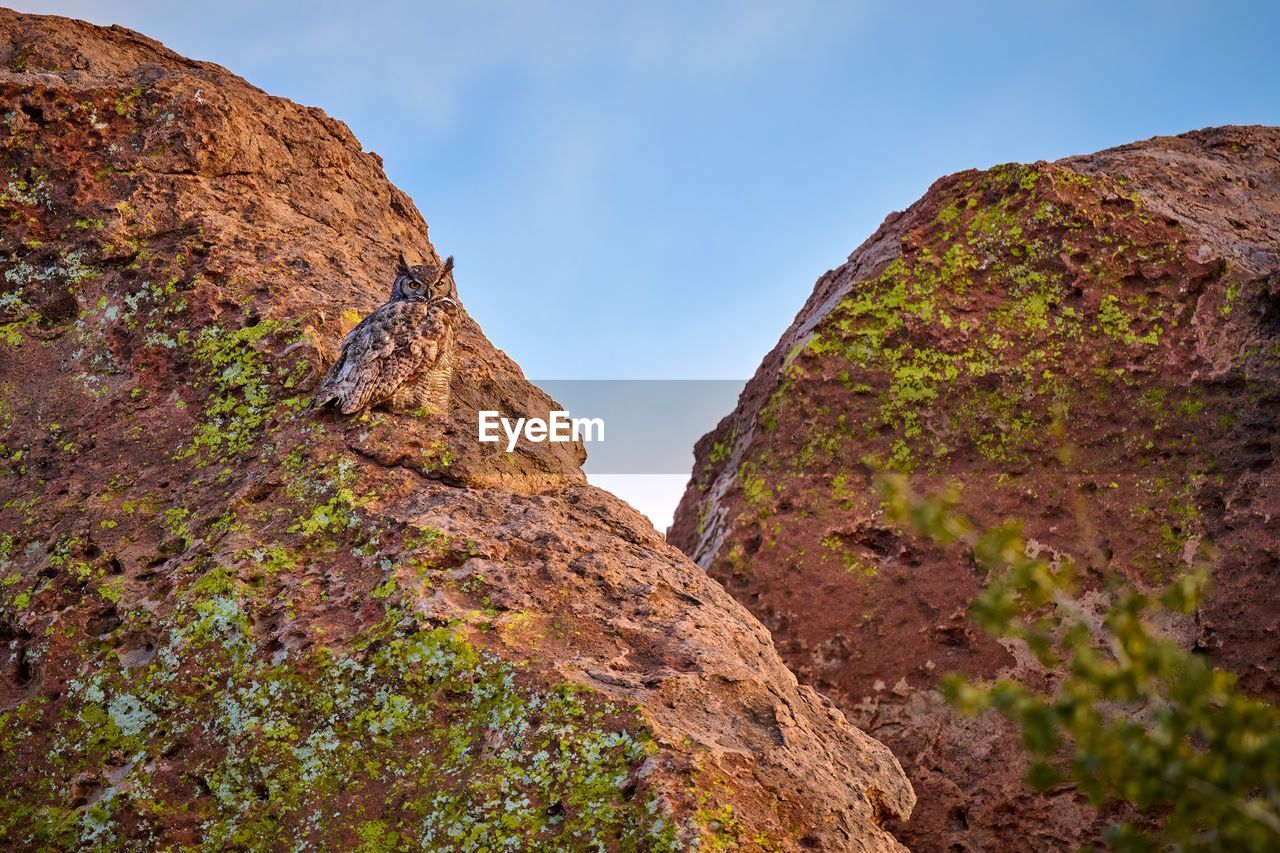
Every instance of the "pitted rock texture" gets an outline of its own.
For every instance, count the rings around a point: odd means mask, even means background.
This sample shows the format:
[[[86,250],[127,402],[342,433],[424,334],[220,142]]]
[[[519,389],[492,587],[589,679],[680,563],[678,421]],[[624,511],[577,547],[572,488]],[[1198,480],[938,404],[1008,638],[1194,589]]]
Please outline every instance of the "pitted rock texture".
[[[883,823],[909,814],[915,797],[894,757],[784,667],[761,625],[624,503],[584,483],[581,446],[547,445],[512,456],[474,442],[474,423],[378,413],[353,419],[308,410],[309,396],[344,333],[386,294],[396,253],[438,260],[421,216],[340,121],[262,92],[217,66],[187,60],[127,30],[0,11],[0,155],[5,170],[0,245],[0,621],[0,839],[6,849],[311,848],[340,849],[684,849],[697,838],[712,849],[899,850]],[[466,319],[461,333],[454,399],[520,416],[555,406]],[[466,298],[466,259],[459,258],[458,279]]]
[[[1098,813],[1067,787],[1039,796],[1020,784],[1025,767],[1016,733],[995,718],[963,719],[948,710],[933,687],[948,670],[983,678],[1011,673],[1039,684],[1054,677],[976,629],[964,613],[981,580],[962,551],[929,544],[886,523],[870,482],[878,467],[909,471],[921,492],[958,484],[963,512],[983,524],[1018,518],[1036,550],[1070,554],[1094,569],[1118,571],[1134,583],[1153,588],[1207,549],[1213,551],[1213,591],[1193,625],[1180,626],[1182,640],[1238,674],[1245,687],[1272,698],[1280,694],[1280,525],[1277,419],[1280,414],[1280,128],[1224,126],[1051,163],[1015,164],[943,177],[909,210],[894,214],[838,269],[828,272],[744,391],[736,410],[697,444],[694,473],[668,536],[763,620],[792,669],[895,751],[922,799],[912,819],[894,827],[900,839],[920,850],[1062,849],[1088,842],[1115,815]]]

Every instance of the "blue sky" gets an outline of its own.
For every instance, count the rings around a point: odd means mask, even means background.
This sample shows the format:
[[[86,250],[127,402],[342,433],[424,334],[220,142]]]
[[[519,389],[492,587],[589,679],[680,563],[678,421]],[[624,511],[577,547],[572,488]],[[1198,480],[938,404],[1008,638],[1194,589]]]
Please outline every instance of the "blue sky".
[[[322,108],[349,124],[366,147],[383,155],[390,178],[414,197],[441,252],[456,255],[462,299],[495,343],[517,359],[531,378],[747,378],[795,315],[821,272],[839,265],[890,211],[908,206],[939,176],[964,168],[1059,157],[1219,123],[1280,123],[1280,4],[1269,2],[810,2],[742,0],[625,3],[515,1],[292,3],[56,0],[18,4],[22,10],[63,14],[136,28],[184,54],[224,65],[267,91]]]

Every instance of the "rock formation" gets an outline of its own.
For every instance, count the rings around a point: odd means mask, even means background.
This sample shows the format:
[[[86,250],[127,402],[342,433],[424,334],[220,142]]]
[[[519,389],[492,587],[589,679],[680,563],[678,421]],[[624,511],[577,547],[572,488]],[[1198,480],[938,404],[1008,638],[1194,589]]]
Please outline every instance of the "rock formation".
[[[1180,627],[1184,641],[1238,674],[1246,688],[1274,698],[1280,691],[1280,524],[1277,419],[1280,414],[1280,128],[1226,127],[1148,141],[1054,163],[1014,164],[944,177],[904,213],[895,213],[838,269],[828,272],[747,386],[736,410],[698,444],[694,473],[669,536],[765,622],[791,668],[896,752],[922,800],[910,822],[895,826],[900,839],[921,850],[1065,849],[1089,841],[1107,820],[1067,787],[1038,796],[1019,783],[1025,767],[1017,735],[995,718],[957,718],[933,689],[943,672],[1049,680],[1018,647],[1001,645],[977,631],[964,612],[980,581],[963,551],[925,543],[886,522],[869,480],[879,466],[911,472],[921,492],[957,483],[963,512],[983,524],[1019,518],[1034,548],[1123,573],[1134,584],[1156,587],[1199,553],[1213,553],[1213,591],[1194,624]]]
[[[0,239],[0,653],[0,838],[6,848],[325,847],[336,849],[677,849],[700,837],[710,849],[897,850],[883,823],[909,814],[915,798],[894,757],[783,666],[762,626],[625,504],[583,482],[581,447],[556,444],[512,457],[474,442],[474,424],[378,414],[355,419],[307,411],[308,395],[347,329],[385,297],[396,253],[438,260],[419,212],[338,120],[261,92],[221,68],[183,58],[130,31],[0,11],[0,150],[5,172]],[[523,415],[553,406],[468,319],[462,332],[455,398]],[[458,280],[466,300],[466,258],[459,258]]]

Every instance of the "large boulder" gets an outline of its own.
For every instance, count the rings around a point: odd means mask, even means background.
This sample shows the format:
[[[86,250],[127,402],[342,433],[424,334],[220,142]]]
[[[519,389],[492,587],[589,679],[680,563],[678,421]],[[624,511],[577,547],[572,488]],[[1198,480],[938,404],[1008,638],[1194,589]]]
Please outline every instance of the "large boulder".
[[[1280,405],[1280,128],[1226,127],[1153,140],[1055,163],[1012,164],[944,177],[904,213],[894,213],[842,266],[827,273],[743,392],[738,408],[697,444],[695,469],[669,536],[767,624],[791,668],[896,752],[922,799],[898,836],[919,849],[1062,849],[1088,842],[1113,815],[1099,814],[1068,787],[1037,795],[1020,783],[1026,767],[1017,733],[993,717],[962,719],[946,708],[934,686],[950,670],[983,679],[1009,674],[1039,685],[1053,680],[1016,644],[1003,645],[979,632],[964,613],[981,581],[962,549],[929,545],[887,523],[870,479],[881,467],[911,472],[920,491],[959,485],[961,511],[984,525],[1017,518],[1040,553],[1073,555],[1100,582],[1103,569],[1155,588],[1202,554],[1213,554],[1213,591],[1193,624],[1177,626],[1183,642],[1237,673],[1246,688],[1274,698],[1280,691],[1280,494],[1277,466]]]
[[[131,31],[0,10],[0,158],[5,174],[0,231],[0,655],[0,839],[6,849],[125,848],[532,849],[676,849],[694,843],[768,849],[889,850],[898,846],[882,824],[909,814],[915,798],[894,757],[783,666],[762,625],[624,503],[584,483],[579,445],[545,445],[510,455],[478,442],[464,413],[481,405],[523,415],[554,407],[468,318],[461,333],[454,422],[381,414],[350,418],[307,410],[309,395],[347,329],[385,297],[398,251],[414,262],[439,258],[420,214],[340,121],[258,90],[221,68],[186,59]],[[466,298],[466,259],[457,276]]]

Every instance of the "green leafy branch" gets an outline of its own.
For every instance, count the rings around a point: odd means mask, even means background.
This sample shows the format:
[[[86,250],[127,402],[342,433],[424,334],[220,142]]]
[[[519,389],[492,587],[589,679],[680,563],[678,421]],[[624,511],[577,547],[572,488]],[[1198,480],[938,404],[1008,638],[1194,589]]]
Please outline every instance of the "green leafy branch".
[[[1096,804],[1124,801],[1137,808],[1143,820],[1110,826],[1103,837],[1117,850],[1259,850],[1280,848],[1280,709],[1240,691],[1234,676],[1179,645],[1156,626],[1176,614],[1193,614],[1207,587],[1207,570],[1202,564],[1186,570],[1158,595],[1139,591],[1116,576],[1102,577],[1103,609],[1086,608],[1077,596],[1082,577],[1069,557],[1050,560],[1030,555],[1016,523],[980,531],[956,511],[956,491],[925,499],[913,492],[904,474],[880,475],[878,485],[888,517],[940,541],[967,545],[985,581],[969,610],[972,619],[995,638],[1019,640],[1056,676],[1043,691],[1009,678],[981,684],[952,673],[941,683],[942,692],[955,708],[970,715],[994,709],[1019,726],[1031,763],[1027,782],[1042,790],[1068,781]]]

